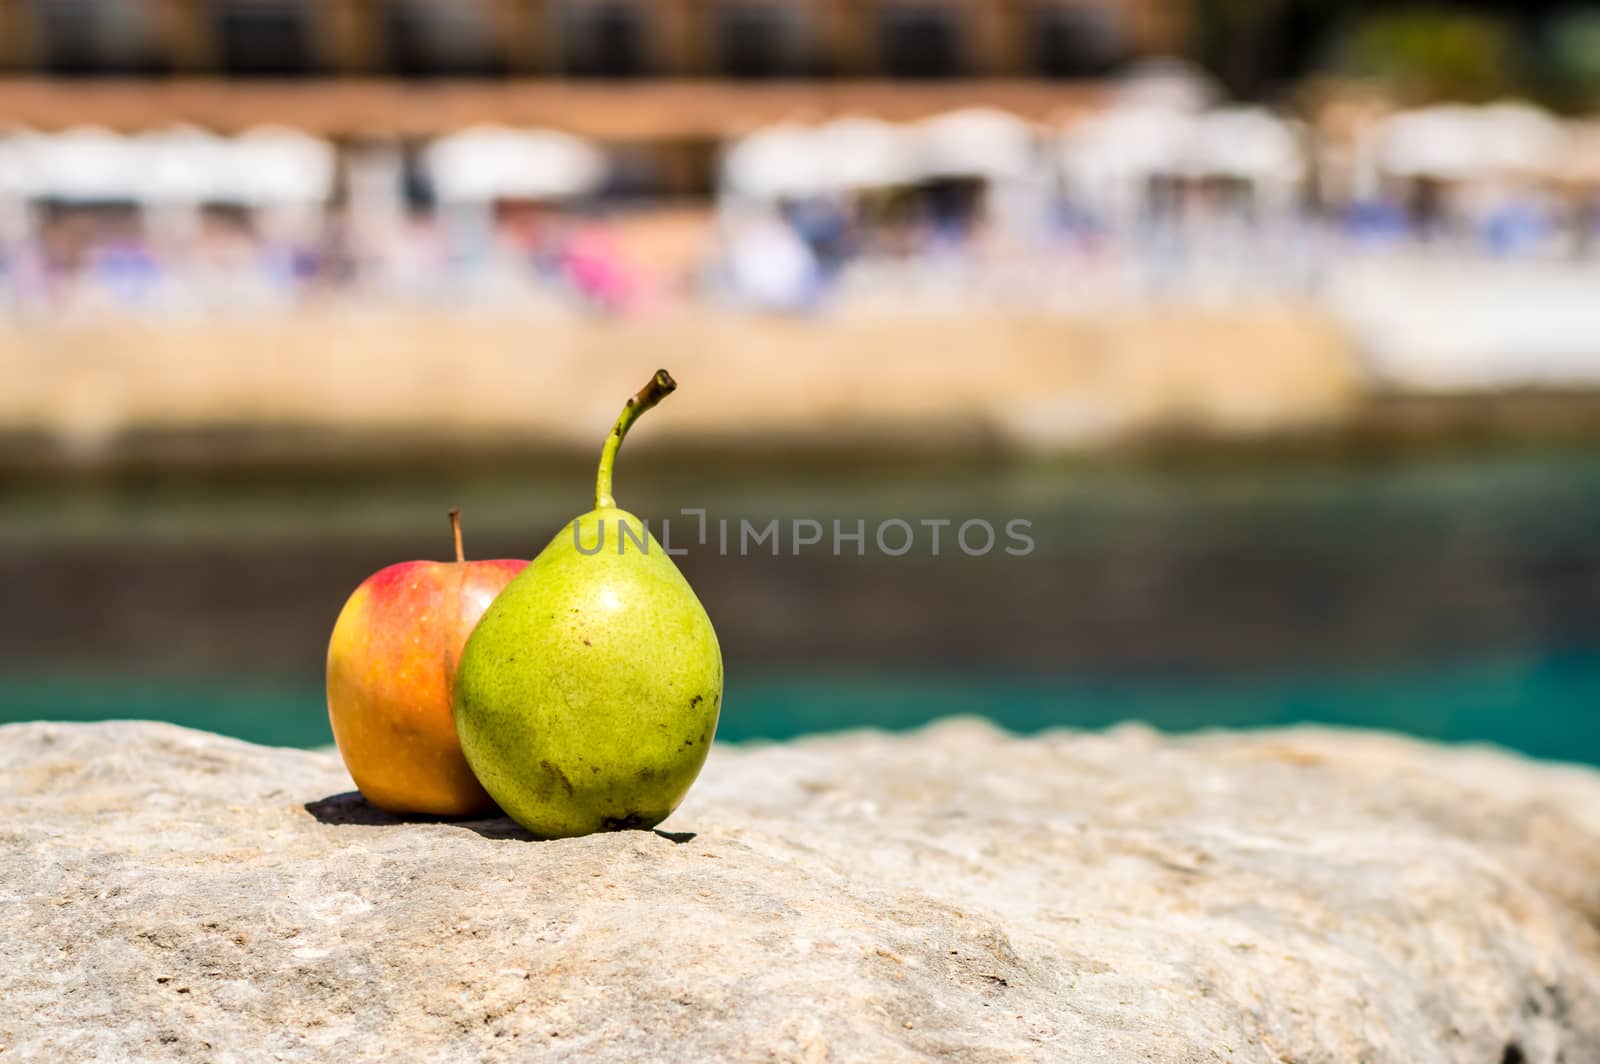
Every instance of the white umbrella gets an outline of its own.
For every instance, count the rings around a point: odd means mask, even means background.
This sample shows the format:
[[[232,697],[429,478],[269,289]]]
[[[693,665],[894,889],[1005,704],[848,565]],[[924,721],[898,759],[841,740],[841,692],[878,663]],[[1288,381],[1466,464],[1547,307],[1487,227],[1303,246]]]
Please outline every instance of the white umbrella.
[[[1482,174],[1487,164],[1482,137],[1481,117],[1477,109],[1466,105],[1447,104],[1396,113],[1381,121],[1375,130],[1377,163],[1381,170],[1399,177],[1427,177],[1450,180],[1466,179]]]
[[[283,127],[263,126],[248,131],[234,139],[228,150],[228,173],[223,194],[226,199],[252,206],[313,206],[325,202],[331,194],[335,173],[335,151],[328,142],[300,131]]]
[[[37,144],[40,139],[36,133],[20,129],[13,129],[0,136],[0,241],[19,244],[27,241],[32,234],[32,217],[27,203],[33,188],[33,169]]]
[[[1113,184],[1144,184],[1153,176],[1183,172],[1195,134],[1195,119],[1183,111],[1162,107],[1137,106],[1115,108],[1071,126],[1063,135],[1060,148],[1060,165],[1069,182],[1083,187]]]
[[[723,182],[726,189],[737,195],[757,200],[767,200],[815,195],[827,190],[829,183],[823,161],[823,144],[821,136],[810,127],[786,123],[756,131],[734,142],[725,152],[722,163]]]
[[[37,133],[22,129],[11,129],[0,135],[0,196],[23,199],[32,195],[37,183],[34,171],[38,155],[38,145],[42,138]]]
[[[1188,161],[1190,173],[1200,176],[1229,177],[1263,183],[1291,184],[1305,177],[1307,166],[1302,142],[1294,126],[1261,107],[1234,107],[1210,111],[1195,122]]]
[[[1113,106],[1118,108],[1149,109],[1197,114],[1214,106],[1225,95],[1218,81],[1201,67],[1182,59],[1157,57],[1138,62],[1114,82],[1112,88]]]
[[[423,160],[440,203],[489,203],[506,199],[546,199],[571,197],[592,191],[604,181],[607,169],[601,152],[589,142],[565,133],[548,130],[524,130],[484,124],[438,139],[428,149]]]
[[[1029,123],[1007,112],[986,108],[968,108],[933,117],[918,123],[911,132],[916,151],[917,172],[923,177],[974,177],[996,180],[1025,178],[1034,167],[1034,132]]]
[[[817,131],[814,151],[819,155],[824,181],[830,186],[843,190],[892,187],[914,181],[917,168],[916,149],[905,128],[871,117],[852,116],[834,120]]]
[[[55,135],[27,138],[26,193],[33,198],[53,198],[71,202],[132,201],[140,199],[145,172],[144,154],[136,142],[104,128],[83,125]]]
[[[227,139],[193,126],[176,126],[139,135],[136,139],[142,154],[144,168],[139,181],[139,198],[143,201],[158,204],[197,204],[230,199],[230,185],[236,169],[232,158],[233,146]]]
[[[1552,114],[1531,104],[1512,101],[1502,101],[1482,108],[1479,113],[1481,147],[1485,165],[1500,172],[1545,175],[1557,174],[1569,152],[1572,138],[1568,127]]]

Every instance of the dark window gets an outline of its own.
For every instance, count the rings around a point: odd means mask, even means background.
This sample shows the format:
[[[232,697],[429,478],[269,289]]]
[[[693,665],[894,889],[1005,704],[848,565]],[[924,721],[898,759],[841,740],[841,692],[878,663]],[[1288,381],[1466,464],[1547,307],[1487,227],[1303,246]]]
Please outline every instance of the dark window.
[[[318,72],[320,66],[314,54],[314,37],[311,12],[305,3],[294,0],[230,0],[221,5],[219,15],[219,39],[223,70],[230,75],[268,77],[305,75]]]
[[[963,72],[964,64],[961,46],[962,29],[957,11],[940,4],[896,4],[884,8],[880,17],[881,52],[884,72],[894,78],[946,78],[959,76]]]
[[[646,76],[652,72],[648,51],[644,9],[640,4],[610,0],[571,0],[563,6],[563,50],[565,72],[572,77],[627,78]]]
[[[503,73],[504,67],[494,43],[494,33],[482,0],[457,0],[445,4],[423,0],[391,0],[385,10],[384,27],[391,70],[397,74],[410,77],[445,76],[483,76]]]
[[[800,11],[794,5],[756,0],[731,0],[719,8],[717,29],[722,73],[733,78],[761,78],[798,76],[808,72],[809,43],[807,29]]]
[[[1045,76],[1066,78],[1099,76],[1108,72],[1126,57],[1127,47],[1123,30],[1115,11],[1103,6],[1090,7],[1067,4],[1047,4],[1035,9],[1030,37],[1033,44],[1035,68]]]
[[[40,40],[43,70],[58,76],[113,75],[138,75],[159,73],[161,65],[149,10],[140,0],[36,0],[33,10]]]

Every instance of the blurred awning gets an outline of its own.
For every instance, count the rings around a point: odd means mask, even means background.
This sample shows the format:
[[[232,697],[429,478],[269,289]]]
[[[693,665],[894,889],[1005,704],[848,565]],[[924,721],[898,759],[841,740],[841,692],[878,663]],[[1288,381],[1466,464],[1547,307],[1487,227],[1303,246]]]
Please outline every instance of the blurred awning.
[[[606,179],[606,162],[598,149],[580,138],[549,130],[525,130],[484,124],[440,139],[427,148],[425,163],[438,201],[448,203],[486,203],[501,200],[566,198],[590,192]]]

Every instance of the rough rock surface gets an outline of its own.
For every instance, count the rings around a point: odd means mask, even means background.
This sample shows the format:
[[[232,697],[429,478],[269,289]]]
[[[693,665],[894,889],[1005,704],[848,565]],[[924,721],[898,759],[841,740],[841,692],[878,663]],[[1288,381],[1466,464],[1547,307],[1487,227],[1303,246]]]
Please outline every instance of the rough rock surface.
[[[1300,731],[1171,739],[1140,729],[1019,739],[964,720],[903,737],[857,734],[764,748],[717,748],[693,796],[663,829],[536,843],[506,821],[398,823],[364,805],[333,753],[270,749],[159,724],[15,725],[0,729],[0,1059],[7,1061],[632,1059],[1222,1061],[1226,1062],[1600,1062],[1600,774],[1377,735]]]

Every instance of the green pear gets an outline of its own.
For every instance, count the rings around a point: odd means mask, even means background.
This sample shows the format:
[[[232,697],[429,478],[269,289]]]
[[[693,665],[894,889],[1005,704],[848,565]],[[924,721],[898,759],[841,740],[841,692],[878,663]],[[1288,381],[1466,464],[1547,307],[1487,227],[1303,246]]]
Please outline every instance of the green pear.
[[[484,614],[462,652],[454,687],[453,716],[463,752],[478,780],[506,813],[538,837],[559,838],[613,829],[654,827],[677,807],[698,775],[714,736],[722,696],[723,672],[719,644],[710,619],[683,575],[640,519],[616,506],[610,488],[617,449],[634,421],[677,387],[664,369],[627,403],[605,444],[599,465],[595,508],[562,530],[526,569],[509,583]]]

